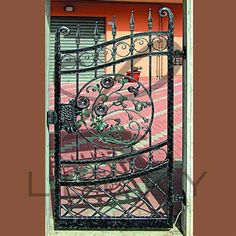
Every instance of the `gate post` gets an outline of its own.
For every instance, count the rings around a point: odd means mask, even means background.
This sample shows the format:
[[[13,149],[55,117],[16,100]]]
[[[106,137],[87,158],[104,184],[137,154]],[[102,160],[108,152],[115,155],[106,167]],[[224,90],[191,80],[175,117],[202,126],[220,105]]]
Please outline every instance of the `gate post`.
[[[60,40],[61,34],[65,35],[69,33],[69,29],[66,27],[61,27],[56,31],[55,40],[55,71],[54,92],[54,109],[58,117],[54,127],[55,131],[55,151],[54,155],[55,163],[55,176],[54,180],[55,180],[54,186],[55,186],[54,206],[54,210],[55,228],[57,227],[59,221],[60,209],[60,178],[61,174],[60,161],[60,146],[61,142],[60,138],[60,130],[61,126],[60,121],[60,115],[61,93],[61,66],[62,62],[61,51],[61,45]]]
[[[168,142],[167,147],[168,169],[168,213],[169,211],[168,217],[168,221],[169,227],[172,227],[173,223],[173,193],[174,195],[173,188],[173,123],[174,107],[173,109],[174,103],[174,69],[173,63],[174,55],[174,33],[173,35],[174,27],[174,16],[172,12],[169,8],[164,7],[159,10],[159,13],[161,17],[166,17],[168,14],[168,110],[167,119],[168,128],[167,132]]]

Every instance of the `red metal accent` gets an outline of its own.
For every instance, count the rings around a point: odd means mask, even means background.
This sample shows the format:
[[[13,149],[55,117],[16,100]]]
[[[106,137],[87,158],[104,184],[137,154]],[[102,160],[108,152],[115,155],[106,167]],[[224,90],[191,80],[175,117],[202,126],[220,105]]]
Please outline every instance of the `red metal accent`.
[[[127,74],[125,75],[129,76],[133,77],[136,81],[139,81],[140,77],[141,71],[134,71],[132,76],[131,75],[131,71],[129,71],[125,73]],[[136,82],[134,80],[130,80],[129,78],[129,82]]]

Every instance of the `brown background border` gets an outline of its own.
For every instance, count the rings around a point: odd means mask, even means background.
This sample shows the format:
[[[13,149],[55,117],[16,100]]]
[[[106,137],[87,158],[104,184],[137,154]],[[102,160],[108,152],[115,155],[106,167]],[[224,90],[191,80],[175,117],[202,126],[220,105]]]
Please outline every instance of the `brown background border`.
[[[19,1],[5,1],[1,3],[1,94],[1,155],[1,209],[0,234],[5,236],[18,235],[31,236],[44,235],[44,198],[40,196],[35,197],[29,196],[28,181],[28,172],[33,171],[33,193],[39,193],[44,191],[44,0],[23,0]],[[234,151],[235,143],[235,99],[235,70],[236,66],[235,61],[236,46],[235,27],[236,4],[234,0],[215,1],[195,0],[194,5],[194,171],[195,183],[205,170],[207,173],[198,186],[194,202],[194,236],[210,236],[233,235],[235,222],[235,159],[236,155]]]

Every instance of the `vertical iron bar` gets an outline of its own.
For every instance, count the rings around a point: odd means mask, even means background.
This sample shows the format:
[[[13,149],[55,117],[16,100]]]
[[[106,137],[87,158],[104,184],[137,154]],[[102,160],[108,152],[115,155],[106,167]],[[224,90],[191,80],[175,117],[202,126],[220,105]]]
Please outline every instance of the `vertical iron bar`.
[[[61,168],[60,164],[61,154],[60,149],[61,143],[60,128],[61,130],[60,115],[61,93],[61,66],[62,62],[61,49],[61,44],[60,39],[61,33],[66,34],[64,33],[69,33],[69,29],[66,27],[61,27],[57,29],[55,36],[55,67],[54,100],[54,108],[58,118],[56,123],[54,127],[55,131],[55,149],[54,153],[55,163],[55,176],[54,180],[55,194],[54,202],[55,206],[54,207],[55,225],[57,225],[59,221],[60,215],[60,188]]]
[[[94,171],[93,169],[94,175],[94,179],[98,178],[97,177],[97,163],[95,163],[94,166]],[[94,150],[94,159],[98,158],[97,157],[97,148],[95,145]]]
[[[77,47],[76,56],[76,66],[77,72],[79,69],[79,62],[80,64],[79,58],[79,54],[78,50],[80,45],[80,32],[79,23],[77,27],[76,38],[76,49]],[[79,158],[79,147],[78,136],[78,132],[76,129],[76,160],[80,159]],[[79,92],[79,73],[78,71],[76,74],[76,96],[74,97],[77,97]]]
[[[54,127],[55,131],[55,148],[54,152],[55,164],[55,182],[54,180],[55,188],[55,203],[54,210],[55,220],[55,224],[57,224],[59,219],[59,215],[60,207],[59,208],[60,202],[60,195],[59,197],[60,189],[59,180],[60,172],[59,170],[60,166],[59,162],[60,156],[60,111],[59,107],[60,101],[60,91],[61,87],[60,82],[61,78],[60,73],[61,62],[60,47],[60,30],[58,29],[55,36],[55,73],[54,94],[54,108],[58,118],[56,123]]]
[[[80,27],[78,23],[77,27],[76,38],[76,49],[77,47],[76,56],[76,66],[77,72],[79,69],[79,62],[80,64],[79,57],[79,52],[78,52],[80,44]],[[76,74],[76,97],[79,91],[79,73],[78,71]]]
[[[131,12],[130,25],[130,30],[131,34],[130,39],[131,39],[130,42],[130,55],[133,56],[134,48],[134,42],[133,38],[134,28],[134,11]],[[135,60],[131,59],[131,77],[133,77],[134,65],[134,61]]]
[[[99,34],[98,27],[98,22],[96,22],[95,27],[94,33],[94,37],[95,47],[98,43]],[[94,54],[94,63],[95,67],[97,67],[98,58],[98,51],[96,46]],[[94,159],[98,158],[97,157],[97,149],[98,148],[94,147]],[[94,174],[96,180],[97,170],[97,166],[95,163],[94,170]],[[97,78],[97,68],[95,69],[94,74],[95,78]]]
[[[130,149],[131,154],[134,150],[134,146],[131,146]]]
[[[168,214],[168,223],[172,228],[173,222],[173,169],[173,124],[174,108],[173,110],[174,102],[174,69],[173,65],[174,43],[174,23],[173,25],[174,17],[172,11],[168,8],[164,7],[159,10],[160,17],[164,17],[168,15],[168,113],[167,117],[168,121],[168,129],[167,133],[168,137],[167,156],[169,161],[168,162]]]
[[[94,37],[95,47],[98,43],[99,34],[98,29],[98,22],[96,22],[94,33]],[[94,66],[97,67],[98,57],[98,51],[96,46],[94,54]],[[97,69],[95,69],[95,79],[97,76]]]
[[[149,44],[148,44],[150,56],[149,54],[149,93],[151,97],[152,95],[152,86],[151,88],[152,84],[152,54],[151,56],[152,48],[152,38],[151,34],[152,30],[152,19],[151,8],[149,8],[148,13],[148,23],[149,39]],[[152,131],[150,126],[149,135],[149,146],[153,145],[152,144]],[[149,155],[149,162],[151,158],[151,155]]]
[[[112,28],[112,32],[113,40],[115,40],[116,36],[116,19],[114,15],[113,17]],[[114,41],[112,49],[112,54],[113,62],[115,62],[116,58],[116,44]],[[117,73],[116,72],[116,66],[117,65],[113,64],[113,74]]]
[[[111,164],[111,169],[112,177],[115,177],[116,167],[114,160]],[[114,155],[113,154],[113,156],[114,156]]]
[[[161,78],[162,80],[164,76],[163,75],[163,58],[164,60],[163,56],[159,56],[159,81]],[[160,18],[159,31],[162,31],[163,29],[163,20],[164,19]],[[163,6],[163,4],[161,4],[160,7],[161,9]],[[162,44],[161,47],[163,46]]]
[[[135,158],[131,158],[129,163],[130,167],[131,174],[132,172],[133,174],[135,165],[134,161],[135,163]],[[132,145],[132,147],[133,147],[133,146]]]
[[[113,40],[115,40],[116,36],[116,18],[114,14],[113,18],[112,27],[112,32]],[[114,41],[112,49],[112,54],[113,62],[115,62],[116,58],[116,44]],[[116,64],[113,64],[113,74],[117,73],[116,72]],[[115,168],[114,163],[112,163],[112,167],[113,175],[115,175]],[[115,150],[113,147],[112,151],[112,155],[115,156]]]
[[[174,142],[173,138],[173,134],[174,130],[173,131],[174,113],[174,69],[173,65],[174,41],[173,29],[174,31],[173,24],[173,14],[170,14],[169,23],[169,31],[170,35],[168,36],[170,37],[169,44],[169,49],[168,49],[170,53],[168,59],[168,110],[168,136],[169,146],[168,150],[169,164],[169,184],[171,204],[170,205],[170,219],[169,219],[171,226],[173,223],[173,197],[172,199],[173,193],[173,142]],[[172,15],[172,20],[171,18]]]

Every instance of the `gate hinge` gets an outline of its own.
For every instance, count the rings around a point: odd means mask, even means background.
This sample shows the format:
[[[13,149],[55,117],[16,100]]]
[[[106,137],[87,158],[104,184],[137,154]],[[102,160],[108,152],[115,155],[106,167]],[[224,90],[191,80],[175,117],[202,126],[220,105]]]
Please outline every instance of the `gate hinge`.
[[[55,111],[51,110],[50,110],[48,111],[47,112],[47,125],[54,124],[56,124],[57,120],[57,115]]]
[[[184,191],[182,189],[182,194],[174,194],[173,197],[173,201],[174,203],[179,202],[181,201],[185,206],[186,204],[186,195]]]
[[[174,65],[181,65],[183,64],[183,60],[186,59],[186,47],[184,47],[182,51],[177,49],[175,50],[174,51]]]
[[[184,45],[183,49],[182,53],[183,52],[182,56],[183,54],[183,59],[186,59],[187,55],[187,47],[185,46]]]

